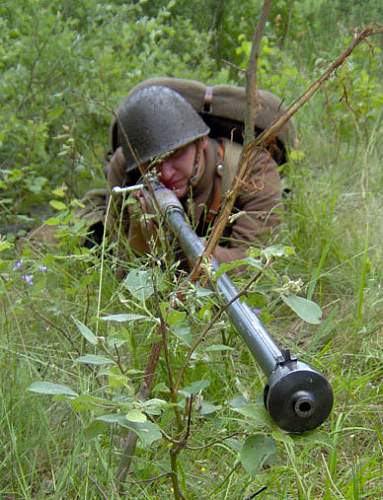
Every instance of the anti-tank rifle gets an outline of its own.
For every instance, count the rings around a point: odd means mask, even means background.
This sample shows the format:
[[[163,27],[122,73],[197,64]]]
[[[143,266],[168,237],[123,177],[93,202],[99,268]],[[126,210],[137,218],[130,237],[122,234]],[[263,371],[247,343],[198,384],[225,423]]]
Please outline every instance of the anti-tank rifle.
[[[270,415],[280,428],[288,432],[299,433],[315,429],[326,420],[330,413],[333,405],[333,394],[331,386],[323,375],[307,364],[301,361],[288,350],[279,348],[257,316],[246,303],[237,298],[239,292],[226,274],[221,274],[216,281],[216,286],[227,308],[226,310],[231,322],[248,347],[254,358],[268,379],[267,383],[264,389],[264,404]],[[158,207],[189,261],[194,264],[204,252],[204,244],[191,228],[187,220],[182,204],[171,190],[167,189],[157,181],[151,183],[151,191],[154,196]],[[132,187],[115,189],[116,192],[131,191],[144,188],[143,184]],[[211,264],[213,271],[217,270],[219,266],[217,261],[212,257]]]

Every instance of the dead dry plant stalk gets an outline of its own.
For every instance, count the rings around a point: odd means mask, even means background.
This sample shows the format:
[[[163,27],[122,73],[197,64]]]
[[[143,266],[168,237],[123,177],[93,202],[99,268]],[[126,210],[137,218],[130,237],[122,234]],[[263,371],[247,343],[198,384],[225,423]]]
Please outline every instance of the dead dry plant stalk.
[[[197,261],[193,268],[191,275],[191,279],[197,279],[201,271],[201,264],[204,259],[210,258],[221,238],[230,216],[237,196],[247,176],[251,166],[256,162],[259,155],[263,148],[277,133],[314,94],[344,62],[358,45],[369,37],[378,34],[383,34],[383,26],[375,26],[371,25],[366,27],[358,33],[356,33],[352,41],[343,53],[335,59],[317,80],[298,98],[294,101],[288,109],[257,137],[244,146],[241,156],[237,175],[234,179],[232,187],[227,194],[222,208],[213,228],[203,254]],[[257,53],[256,50],[252,51],[253,55]]]

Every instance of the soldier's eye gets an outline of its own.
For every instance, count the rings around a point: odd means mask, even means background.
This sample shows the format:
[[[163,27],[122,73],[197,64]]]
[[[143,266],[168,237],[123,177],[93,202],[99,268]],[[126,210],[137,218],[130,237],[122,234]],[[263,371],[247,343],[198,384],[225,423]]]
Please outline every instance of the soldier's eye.
[[[185,146],[175,151],[171,156],[173,158],[177,158],[181,156],[182,156],[182,155],[185,151],[187,147],[188,146]]]

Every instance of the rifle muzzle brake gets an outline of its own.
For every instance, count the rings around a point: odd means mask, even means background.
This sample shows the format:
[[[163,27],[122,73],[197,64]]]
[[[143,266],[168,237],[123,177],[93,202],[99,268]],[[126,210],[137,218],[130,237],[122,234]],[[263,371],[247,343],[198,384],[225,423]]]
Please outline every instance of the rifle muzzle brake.
[[[330,413],[333,405],[333,394],[331,386],[323,375],[305,363],[295,360],[279,366],[270,375],[264,393],[264,404],[270,415],[280,428],[288,432],[297,433],[313,430],[326,420]]]

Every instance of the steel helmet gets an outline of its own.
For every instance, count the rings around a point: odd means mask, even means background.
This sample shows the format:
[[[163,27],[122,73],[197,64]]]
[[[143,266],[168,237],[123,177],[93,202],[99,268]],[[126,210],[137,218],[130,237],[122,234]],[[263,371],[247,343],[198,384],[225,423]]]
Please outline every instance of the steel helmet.
[[[194,109],[179,93],[165,86],[150,86],[136,90],[124,100],[117,111],[117,141],[122,147],[126,162],[126,168],[127,172],[134,170],[140,165],[164,157],[173,151],[198,139],[209,134],[210,129]]]

